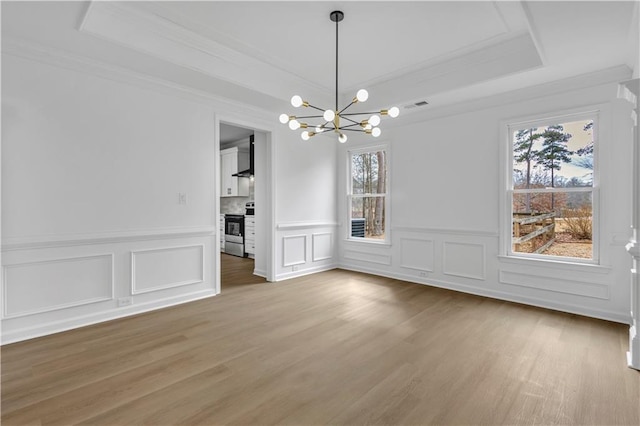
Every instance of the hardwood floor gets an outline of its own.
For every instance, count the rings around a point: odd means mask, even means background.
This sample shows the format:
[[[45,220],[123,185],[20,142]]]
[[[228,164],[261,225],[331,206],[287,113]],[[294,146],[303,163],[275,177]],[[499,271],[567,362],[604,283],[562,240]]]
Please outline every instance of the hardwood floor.
[[[241,287],[251,286],[257,284],[262,284],[266,283],[266,279],[253,275],[254,265],[254,260],[249,258],[243,258],[221,253],[221,285],[222,293],[225,294],[230,290],[232,291]]]
[[[272,424],[306,425],[323,424],[640,424],[640,373],[626,367],[627,326],[368,275],[336,270],[277,283],[266,283],[246,272],[254,264],[238,257],[224,263],[222,296],[2,347],[2,421],[4,425],[42,424],[47,425],[91,424],[100,425],[147,424],[155,425]],[[235,276],[236,286],[226,281]]]

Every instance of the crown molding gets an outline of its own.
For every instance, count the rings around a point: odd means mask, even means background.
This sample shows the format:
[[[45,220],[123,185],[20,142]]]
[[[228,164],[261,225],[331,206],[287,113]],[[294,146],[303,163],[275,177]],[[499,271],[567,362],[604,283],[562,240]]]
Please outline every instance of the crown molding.
[[[24,39],[2,36],[2,55],[8,55],[17,57],[102,78],[116,82],[153,90],[160,90],[172,96],[178,96],[191,101],[201,103],[234,114],[250,114],[267,122],[273,121],[273,113],[258,107],[167,80],[84,56]]]
[[[80,32],[99,37],[182,67],[227,81],[242,87],[280,99],[286,98],[290,95],[291,87],[302,88],[308,96],[320,99],[326,95],[326,89],[294,74],[232,49],[222,44],[198,34],[168,19],[145,11],[125,2],[116,2],[94,1],[90,5],[79,28]]]
[[[571,77],[546,83],[539,84],[486,97],[482,97],[471,101],[459,102],[441,107],[431,106],[422,111],[418,109],[408,114],[403,113],[392,122],[387,122],[389,128],[419,123],[427,120],[441,118],[520,102],[524,99],[531,100],[553,95],[557,95],[599,85],[617,83],[630,79],[631,71],[625,64],[598,71]]]
[[[532,13],[529,5],[525,2],[519,2],[520,7],[524,14],[526,23],[527,23],[528,31],[537,50],[539,56],[543,64],[545,65],[548,63],[544,49],[542,44],[540,41],[540,32],[534,21]]]
[[[515,74],[532,70],[542,66],[542,61],[538,54],[536,46],[529,33],[523,32],[493,39],[490,44],[477,45],[472,51],[467,50],[445,57],[440,57],[432,61],[422,63],[420,68],[369,86],[371,92],[375,92],[377,97],[389,100],[389,103],[403,104],[412,103],[439,94]],[[402,80],[401,86],[397,83]]]

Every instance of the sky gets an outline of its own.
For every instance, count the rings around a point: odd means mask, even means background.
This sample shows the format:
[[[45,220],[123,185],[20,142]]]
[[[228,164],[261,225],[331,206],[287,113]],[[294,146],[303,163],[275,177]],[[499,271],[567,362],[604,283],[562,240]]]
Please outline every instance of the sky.
[[[582,130],[589,120],[581,120],[579,121],[561,123],[564,129],[564,132],[572,135],[567,144],[567,148],[572,151],[576,151],[585,146],[592,140],[593,129],[586,131]],[[560,170],[553,173],[557,176],[562,176],[568,179],[575,177],[582,178],[592,171],[581,167],[579,167],[570,163],[563,163]],[[526,170],[526,164],[514,164],[514,169]],[[538,139],[534,145],[534,149],[539,149],[542,145],[542,140]],[[571,159],[578,158],[578,157],[574,155]],[[543,127],[537,130],[542,131]]]

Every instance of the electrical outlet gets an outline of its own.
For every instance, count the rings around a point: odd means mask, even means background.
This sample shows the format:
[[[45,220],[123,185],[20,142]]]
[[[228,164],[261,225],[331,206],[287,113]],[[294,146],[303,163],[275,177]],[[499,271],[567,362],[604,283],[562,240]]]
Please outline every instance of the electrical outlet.
[[[419,271],[419,276],[425,278],[423,277],[427,277],[428,274],[427,271]]]
[[[183,205],[187,205],[187,193],[179,193],[178,196],[178,204]]]
[[[292,270],[293,272],[298,271],[298,267],[297,265],[293,265],[292,268]]]
[[[134,304],[133,303],[132,297],[122,297],[117,300],[118,306],[118,307],[122,307],[130,305]]]

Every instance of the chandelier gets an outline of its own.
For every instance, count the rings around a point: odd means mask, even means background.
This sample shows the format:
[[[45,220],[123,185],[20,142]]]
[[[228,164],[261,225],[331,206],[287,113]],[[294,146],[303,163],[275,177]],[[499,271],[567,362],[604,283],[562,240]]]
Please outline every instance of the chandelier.
[[[320,108],[311,104],[298,95],[294,95],[291,99],[292,106],[296,108],[302,107],[322,111],[320,115],[305,115],[301,116],[281,114],[279,119],[282,124],[287,124],[291,130],[304,129],[301,134],[302,140],[308,140],[315,135],[331,131],[337,133],[339,142],[344,144],[347,140],[346,131],[361,132],[376,137],[380,136],[381,130],[378,126],[381,121],[381,116],[388,116],[395,119],[399,114],[399,110],[396,106],[389,108],[371,112],[346,112],[352,105],[365,102],[369,96],[367,90],[363,89],[358,90],[355,96],[348,105],[341,109],[338,108],[338,23],[343,20],[345,14],[341,11],[334,11],[330,13],[330,20],[336,23],[335,98],[335,109],[328,109]],[[301,119],[312,119],[316,124],[298,121]]]

